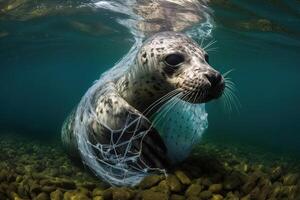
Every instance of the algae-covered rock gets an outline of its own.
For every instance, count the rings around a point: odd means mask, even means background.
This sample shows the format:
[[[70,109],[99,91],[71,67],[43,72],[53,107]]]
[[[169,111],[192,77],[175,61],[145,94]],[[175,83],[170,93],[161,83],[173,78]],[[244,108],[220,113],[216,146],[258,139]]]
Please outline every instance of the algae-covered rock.
[[[73,181],[65,179],[59,179],[53,182],[57,187],[59,187],[70,190],[71,189],[75,189],[76,187],[76,185]]]
[[[221,184],[213,184],[209,186],[209,191],[211,191],[213,193],[220,193],[223,188],[223,185]]]
[[[63,199],[66,200],[90,200],[90,198],[84,194],[79,192],[80,191],[68,191],[64,193],[64,195]]]
[[[64,195],[63,194],[61,190],[58,189],[53,192],[51,192],[50,196],[51,200],[62,200]]]
[[[104,190],[100,188],[95,188],[92,193],[92,195],[93,197],[98,196],[103,196]]]
[[[212,197],[212,192],[208,190],[200,192],[199,197],[201,198],[199,199],[207,200],[205,199],[210,199],[211,195]]]
[[[44,192],[41,193],[36,196],[36,200],[50,200],[49,195]]]
[[[223,200],[224,198],[222,195],[218,194],[213,194],[211,200]]]
[[[91,199],[93,200],[103,200],[105,199],[101,196],[96,196]]]
[[[56,187],[54,186],[43,186],[41,189],[43,192],[50,193],[56,190]]]
[[[166,179],[167,184],[169,187],[171,191],[175,192],[179,192],[183,189],[182,185],[179,180],[175,175],[168,175],[168,177]]]
[[[226,200],[239,200],[239,197],[235,194],[232,192],[228,192],[225,198],[223,199]]]
[[[242,183],[242,182],[238,174],[236,173],[232,173],[230,174],[225,176],[225,178],[223,184],[225,189],[228,190],[233,190],[239,187]]]
[[[151,190],[146,190],[142,192],[142,200],[155,200],[153,199],[162,200],[168,200],[169,198],[168,194],[160,192],[155,192]]]
[[[251,200],[251,198],[250,194],[247,195],[242,197],[241,200]]]
[[[162,179],[163,178],[159,175],[151,175],[146,177],[140,182],[139,187],[142,189],[147,189],[153,186],[158,184]]]
[[[104,190],[102,194],[102,195],[104,199],[104,200],[108,200],[112,199],[112,188],[107,188],[109,189]]]
[[[170,197],[170,200],[185,200],[186,199],[185,196],[176,194],[172,194]]]
[[[160,192],[165,193],[169,195],[170,193],[170,188],[166,180],[162,180],[158,185],[151,188],[151,190],[155,191],[156,192]]]
[[[296,185],[299,179],[299,175],[294,173],[290,173],[292,174],[287,174],[287,175],[283,177],[283,185],[289,186],[294,185]]]
[[[185,196],[189,197],[190,196],[199,196],[200,192],[201,192],[203,187],[197,184],[191,184],[188,188],[185,193]]]
[[[276,166],[278,167],[273,168],[271,172],[270,177],[271,181],[273,181],[273,182],[277,180],[281,177],[282,173],[282,168],[280,166]]]
[[[11,199],[16,200],[22,200],[22,198],[15,192],[10,192],[10,195],[9,195]],[[2,199],[7,199],[5,197]]]
[[[84,181],[86,182],[80,183],[80,186],[88,189],[89,190],[93,190],[96,186],[96,184],[92,182],[90,182]]]
[[[30,192],[33,193],[38,193],[42,191],[41,186],[39,185],[35,182],[33,182],[30,186]]]
[[[127,188],[113,188],[112,191],[112,199],[115,200],[128,200],[132,198],[134,193],[133,192],[131,189]]]
[[[190,179],[183,171],[179,170],[175,171],[175,174],[182,184],[188,185],[191,184],[191,180]]]

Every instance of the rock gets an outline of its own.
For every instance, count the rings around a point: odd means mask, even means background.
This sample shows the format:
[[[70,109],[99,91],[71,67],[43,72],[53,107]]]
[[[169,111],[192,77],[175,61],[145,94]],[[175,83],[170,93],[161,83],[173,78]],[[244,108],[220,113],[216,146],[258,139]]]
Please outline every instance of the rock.
[[[87,196],[91,196],[91,192],[86,188],[79,186],[76,191]]]
[[[191,196],[186,199],[188,200],[199,200],[199,197],[195,196]]]
[[[140,183],[139,186],[141,189],[147,189],[153,186],[158,184],[161,180],[162,179],[161,176],[157,175],[153,175],[145,177]]]
[[[103,196],[104,191],[102,190],[104,189],[96,188],[95,188],[92,193],[92,195],[93,197],[98,196]]]
[[[233,190],[239,187],[242,183],[240,178],[237,173],[232,173],[229,175],[225,176],[225,178],[223,184],[225,189],[228,190]]]
[[[256,185],[256,184],[258,181],[262,176],[263,175],[259,172],[255,172],[251,174],[247,181],[242,187],[242,191],[246,194],[250,193],[250,192]]]
[[[212,182],[209,178],[205,177],[207,178],[200,179],[201,184],[207,187],[208,187],[213,184],[212,183]]]
[[[209,186],[209,191],[211,191],[213,193],[220,193],[223,188],[223,185],[221,184],[213,184]]]
[[[19,176],[16,177],[16,182],[19,183],[23,180],[23,177],[19,175]]]
[[[93,190],[96,186],[96,184],[91,182],[84,182],[80,184],[80,186],[88,189],[89,190]]]
[[[0,172],[0,182],[4,181],[4,179],[5,181],[8,174],[8,172],[4,169],[3,168]]]
[[[183,171],[178,170],[174,172],[176,173],[175,174],[182,184],[186,185],[190,185],[191,184],[191,180],[190,179]]]
[[[94,196],[92,200],[103,200],[105,199],[101,196],[95,196],[95,198]]]
[[[174,194],[172,194],[170,198],[170,200],[185,200],[186,199],[185,196]]]
[[[273,168],[271,172],[270,177],[271,181],[273,182],[277,180],[281,177],[282,173],[282,169],[279,165],[278,167]]]
[[[57,186],[65,189],[71,190],[72,189],[76,189],[76,184],[72,181],[64,179],[61,179],[55,182],[56,187]]]
[[[171,191],[176,192],[180,192],[183,188],[178,178],[174,175],[168,175],[168,177],[166,179],[167,184],[169,187]]]
[[[51,200],[62,200],[63,198],[63,194],[61,190],[58,189],[53,192],[51,192],[50,196]]]
[[[112,199],[112,188],[107,188],[109,189],[104,190],[102,195],[104,200],[108,200]]]
[[[225,198],[225,200],[239,200],[239,199],[236,195],[231,192],[227,193],[227,194]]]
[[[199,194],[200,199],[201,199],[205,200],[210,198],[212,196],[212,192],[208,190],[204,191]]]
[[[36,184],[38,183],[33,182],[31,186],[30,184],[30,193],[36,193],[36,194],[41,192],[42,191],[40,185]]]
[[[23,184],[18,184],[17,193],[23,197],[27,196],[27,192],[25,188],[24,189]]]
[[[90,200],[90,198],[84,194],[81,193],[77,191],[68,191],[64,193],[64,195],[63,199],[66,200]]]
[[[296,185],[298,181],[299,177],[299,175],[294,173],[295,174],[287,174],[287,175],[283,177],[283,185],[287,186]]]
[[[113,188],[112,191],[112,196],[113,200],[128,200],[132,198],[133,196],[133,191],[127,188]]]
[[[48,179],[43,179],[39,181],[40,185],[44,186],[47,185],[54,185],[53,181],[52,181]]]
[[[13,192],[11,192],[10,195],[9,195],[11,199],[16,200],[22,200],[22,199],[17,193]],[[5,197],[2,199],[7,199]]]
[[[50,199],[48,195],[44,192],[43,192],[39,194],[38,194],[36,198],[36,200],[49,200]]]
[[[156,192],[160,192],[165,193],[169,195],[170,193],[170,189],[166,180],[162,180],[158,185],[151,188],[151,190],[155,191]]]
[[[191,184],[186,191],[185,194],[186,197],[194,196],[198,196],[202,190],[202,186],[201,186],[197,184]]]
[[[56,190],[56,187],[54,186],[43,186],[41,189],[43,192],[50,193]]]
[[[260,194],[258,196],[258,200],[263,200],[267,199],[268,196],[271,191],[271,183],[270,181],[266,179],[267,180],[263,182],[265,183],[261,186],[260,190]]]
[[[257,187],[255,187],[250,193],[251,200],[252,199],[258,200],[260,193],[260,189]]]
[[[212,198],[210,199],[213,200],[223,200],[224,198],[222,195],[218,194],[213,194]]]
[[[142,200],[168,200],[169,198],[169,197],[166,193],[156,192],[155,192],[151,190],[146,190],[142,192]]]
[[[241,200],[251,200],[250,194],[247,195],[241,198]]]

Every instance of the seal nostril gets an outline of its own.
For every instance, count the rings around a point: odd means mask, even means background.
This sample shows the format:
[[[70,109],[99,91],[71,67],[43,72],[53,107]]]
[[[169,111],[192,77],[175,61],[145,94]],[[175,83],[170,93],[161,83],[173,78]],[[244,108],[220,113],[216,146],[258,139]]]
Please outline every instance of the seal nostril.
[[[219,83],[220,83],[222,79],[222,75],[221,74],[217,72],[216,75],[216,82]]]
[[[212,87],[214,87],[219,84],[222,80],[222,75],[220,73],[216,72],[217,73],[212,73],[204,74],[204,75],[211,84]]]

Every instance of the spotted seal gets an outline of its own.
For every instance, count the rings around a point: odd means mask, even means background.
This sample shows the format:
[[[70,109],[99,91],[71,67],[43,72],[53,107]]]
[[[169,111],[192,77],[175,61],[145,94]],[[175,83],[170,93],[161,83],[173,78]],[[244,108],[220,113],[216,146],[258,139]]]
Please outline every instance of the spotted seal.
[[[116,79],[112,79],[105,82],[93,90],[94,92],[90,94],[89,105],[92,109],[82,110],[78,109],[70,115],[64,124],[62,132],[62,140],[71,155],[76,156],[83,154],[82,149],[77,147],[82,144],[82,140],[78,139],[83,134],[79,131],[75,132],[76,125],[76,121],[80,123],[85,121],[87,138],[90,148],[95,154],[97,158],[97,162],[108,161],[113,158],[111,156],[106,156],[109,151],[114,151],[118,158],[139,152],[140,157],[139,161],[130,160],[129,168],[144,168],[148,167],[159,168],[167,168],[169,164],[167,154],[167,149],[163,141],[149,119],[145,114],[145,110],[158,100],[175,91],[182,96],[178,96],[186,101],[193,103],[203,103],[219,97],[222,95],[225,85],[224,79],[221,74],[210,66],[208,55],[196,42],[182,33],[172,32],[161,32],[154,35],[145,41],[136,56],[134,61],[127,71]],[[135,137],[131,145],[121,145],[126,141],[130,140]],[[94,117],[91,119],[85,119],[83,112],[87,113]],[[119,162],[110,163],[110,166],[118,165]],[[139,133],[146,133],[140,137]],[[113,149],[107,150],[108,148],[113,146]],[[153,109],[158,110],[159,106]]]

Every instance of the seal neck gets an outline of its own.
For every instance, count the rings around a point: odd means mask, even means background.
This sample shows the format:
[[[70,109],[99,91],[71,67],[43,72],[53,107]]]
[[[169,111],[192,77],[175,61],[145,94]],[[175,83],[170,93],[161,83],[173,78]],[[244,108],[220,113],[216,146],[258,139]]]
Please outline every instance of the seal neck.
[[[122,77],[116,82],[116,88],[121,97],[126,100],[129,104],[141,112],[145,111],[150,105],[170,91],[172,89],[163,85],[164,81],[159,79],[157,75],[153,74],[145,73],[138,73],[133,70],[131,70]],[[160,106],[159,104],[153,111],[157,110]]]

